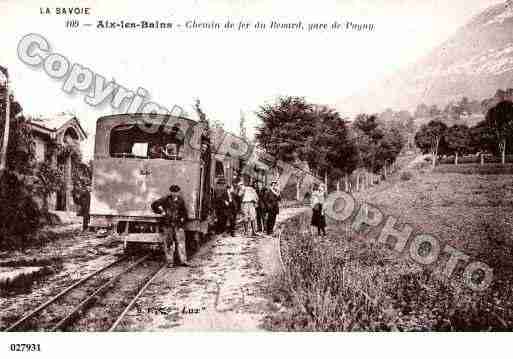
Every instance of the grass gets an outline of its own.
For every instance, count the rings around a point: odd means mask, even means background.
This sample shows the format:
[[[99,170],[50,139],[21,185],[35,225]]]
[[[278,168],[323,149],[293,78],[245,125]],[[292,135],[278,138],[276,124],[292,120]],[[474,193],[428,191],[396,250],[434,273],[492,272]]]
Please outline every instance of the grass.
[[[334,247],[328,242],[320,244],[316,242],[310,236],[303,236],[299,238],[286,236],[285,241],[290,242],[287,252],[286,259],[287,274],[275,283],[275,293],[279,293],[278,301],[284,303],[289,309],[268,320],[269,327],[274,330],[338,331],[347,330],[389,330],[394,328],[394,321],[379,319],[387,315],[379,305],[375,305],[373,299],[369,296],[370,282],[357,277],[353,274],[358,271],[357,264],[352,266],[345,261],[344,254],[338,246]]]
[[[434,171],[438,173],[452,173],[469,174],[473,175],[477,174],[486,175],[509,174],[513,174],[513,164],[509,163],[503,165],[499,163],[486,163],[482,165],[474,163],[470,164],[466,163],[457,165],[451,164],[441,164],[436,166]]]
[[[458,265],[450,281],[437,274],[437,268],[422,267],[409,259],[407,255],[399,255],[387,246],[374,244],[348,231],[346,224],[331,223],[328,228],[328,237],[321,238],[303,234],[298,225],[290,225],[282,237],[282,249],[286,273],[273,284],[274,301],[281,302],[286,309],[270,315],[266,324],[268,329],[292,331],[360,331],[364,330],[439,331],[513,330],[513,291],[510,285],[513,280],[513,247],[511,242],[513,198],[512,180],[507,176],[494,176],[430,173],[416,176],[411,181],[399,181],[383,190],[361,195],[360,199],[376,205],[387,215],[395,215],[401,223],[410,223],[418,232],[429,233],[437,237],[442,245],[449,244],[468,255],[471,261],[480,260],[491,266],[495,272],[492,284],[485,292],[473,292],[461,285],[464,265]],[[444,256],[441,261],[445,263],[449,256]]]
[[[463,156],[459,156],[458,161],[459,164],[472,164],[470,163],[479,164],[481,161],[481,156],[477,155],[467,155]],[[497,164],[501,162],[501,156],[485,155],[483,157],[485,164],[488,163],[492,164],[493,163]],[[455,157],[453,154],[452,156],[448,156],[441,159],[439,161],[440,164],[454,164]],[[506,155],[506,162],[512,163],[513,159],[513,155]]]

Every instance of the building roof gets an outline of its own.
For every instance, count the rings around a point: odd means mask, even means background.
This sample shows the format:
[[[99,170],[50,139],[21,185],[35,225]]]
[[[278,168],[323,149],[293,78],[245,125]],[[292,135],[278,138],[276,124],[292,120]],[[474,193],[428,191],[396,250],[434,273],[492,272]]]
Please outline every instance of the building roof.
[[[57,133],[65,130],[70,127],[72,127],[77,131],[80,138],[83,139],[88,138],[86,133],[80,124],[80,122],[77,117],[72,114],[66,113],[59,113],[59,114],[46,118],[34,118],[29,121],[33,126],[34,129],[41,130],[41,132],[49,133]]]

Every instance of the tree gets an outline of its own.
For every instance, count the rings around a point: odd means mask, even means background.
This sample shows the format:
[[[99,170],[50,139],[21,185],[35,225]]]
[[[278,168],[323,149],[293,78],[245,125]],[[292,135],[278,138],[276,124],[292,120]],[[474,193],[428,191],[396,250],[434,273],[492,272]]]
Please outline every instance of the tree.
[[[384,132],[380,126],[375,115],[359,114],[353,123],[353,129],[356,133],[357,139],[359,157],[361,166],[372,172],[378,171],[381,167],[379,162],[377,160],[377,155],[381,148],[380,144],[384,136]]]
[[[348,124],[337,111],[327,106],[318,105],[309,103],[302,97],[283,96],[276,99],[274,103],[262,105],[256,113],[262,124],[257,129],[255,137],[261,147],[277,159],[291,163],[301,160],[306,161],[311,171],[319,176],[327,174],[330,179],[339,174],[352,172],[356,166],[357,159],[355,146],[349,137]]]
[[[401,111],[395,117],[396,119],[389,121],[378,120],[375,115],[359,114],[352,125],[357,137],[358,151],[361,165],[371,172],[377,172],[388,162],[393,162],[401,151],[406,141],[407,135],[405,132],[406,128],[404,121],[411,118],[407,112]]]
[[[398,156],[402,149],[405,145],[407,140],[408,132],[405,131],[408,130],[407,124],[406,126],[400,122],[393,122],[385,128],[385,135],[384,139],[390,146],[392,155],[394,160]]]
[[[302,155],[306,153],[310,154],[311,150],[308,145],[313,143],[316,125],[313,113],[313,106],[300,97],[281,97],[273,104],[267,104],[260,107],[256,114],[258,118],[262,121],[262,125],[257,129],[256,138],[259,144],[269,153],[277,158],[286,162],[292,162],[294,159],[294,152]]]
[[[63,171],[53,165],[48,161],[36,164],[33,180],[31,184],[31,192],[35,194],[38,197],[42,199],[42,210],[47,213],[49,209],[48,204],[48,198],[51,194],[60,190],[65,184]]]
[[[327,174],[330,180],[334,180],[339,178],[341,174],[349,174],[356,168],[357,160],[357,152],[354,143],[351,141],[348,126],[348,122],[341,118],[340,114],[327,106],[313,105],[313,113],[315,124],[314,131],[307,144],[307,151],[303,152],[302,158],[305,158],[311,168],[315,170],[320,174]]]
[[[455,154],[455,164],[458,164],[458,155],[461,154],[468,153],[470,149],[471,141],[471,136],[470,129],[465,125],[454,125],[446,130],[444,136],[444,141],[446,145],[447,150]]]
[[[29,236],[35,232],[51,218],[47,201],[48,196],[62,187],[64,176],[62,170],[54,166],[49,159],[41,164],[35,161],[35,149],[29,120],[22,113],[22,106],[12,97],[6,170],[0,179],[0,219],[0,246],[28,243]],[[90,173],[84,166],[88,168],[82,161],[79,147],[74,144],[59,145],[49,146],[49,151],[56,151],[58,156],[71,155],[72,167],[73,193],[85,189],[90,183]],[[6,119],[1,117],[0,126],[4,128],[3,123]]]
[[[513,103],[509,101],[502,101],[488,111],[485,118],[486,124],[493,132],[495,142],[497,145],[502,158],[502,163],[505,163],[506,148],[507,142],[511,142],[513,134]]]
[[[41,226],[44,215],[34,197],[33,189],[34,181],[33,175],[34,169],[34,151],[31,133],[26,119],[22,114],[22,107],[15,99],[11,98],[10,112],[9,119],[6,119],[3,110],[0,125],[2,132],[5,127],[4,121],[9,120],[9,140],[7,148],[7,155],[6,168],[0,177],[0,219],[0,246],[5,247],[15,243],[25,243],[19,239],[24,239],[27,235],[35,232]]]
[[[486,120],[483,120],[470,129],[470,138],[471,136],[470,145],[472,151],[477,152],[490,152],[498,155],[499,153],[497,145],[495,139],[495,135],[493,131],[488,124]]]
[[[407,110],[398,112],[393,121],[387,122],[389,123],[384,123],[384,127],[387,128],[392,129],[397,132],[397,136],[393,135],[396,139],[400,140],[401,144],[401,148],[407,145],[410,150],[410,139],[414,137],[416,127],[414,119]]]
[[[16,172],[22,174],[30,173],[32,169],[29,163],[34,160],[33,143],[32,137],[27,119],[22,115],[23,109],[11,94],[10,110],[9,140],[7,150],[7,170]],[[1,131],[3,133],[5,117],[5,113],[2,113],[1,120]]]
[[[423,125],[415,135],[415,143],[418,148],[420,148],[423,153],[431,153],[433,157],[433,163],[432,161],[433,169],[436,165],[436,159],[439,153],[443,153],[446,148],[444,140],[444,135],[447,130],[447,126],[439,120],[432,120],[427,124]]]

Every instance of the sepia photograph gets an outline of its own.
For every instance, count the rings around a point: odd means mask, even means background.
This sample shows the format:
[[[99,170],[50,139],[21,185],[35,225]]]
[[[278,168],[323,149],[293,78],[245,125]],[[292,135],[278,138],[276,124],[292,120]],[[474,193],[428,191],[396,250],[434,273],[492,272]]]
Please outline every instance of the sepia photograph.
[[[292,349],[280,355],[295,356],[332,355],[329,348],[336,343],[347,347],[349,355],[405,344],[416,351],[425,338],[436,339],[438,350],[449,347],[492,356],[502,354],[484,351],[499,339],[506,344],[513,326],[513,0],[333,0],[312,2],[256,0],[109,1],[85,0],[0,0],[0,324],[2,349],[9,358],[19,352],[67,357],[71,351],[97,353],[101,344],[126,355],[208,355],[236,348],[271,357],[278,346]],[[188,350],[175,352],[158,345],[182,342]],[[410,355],[406,349],[393,355]]]

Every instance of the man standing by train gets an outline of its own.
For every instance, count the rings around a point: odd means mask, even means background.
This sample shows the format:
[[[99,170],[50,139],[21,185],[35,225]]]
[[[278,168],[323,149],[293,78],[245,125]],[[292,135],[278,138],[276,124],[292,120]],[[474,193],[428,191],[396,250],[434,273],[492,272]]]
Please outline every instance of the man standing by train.
[[[266,195],[266,188],[261,183],[257,182],[256,185],[257,189],[258,201],[256,208],[257,224],[257,232],[264,233],[266,230],[266,222],[267,206],[265,201]]]
[[[153,202],[151,206],[152,210],[157,214],[163,214],[161,221],[163,244],[166,259],[170,265],[174,264],[175,253],[178,260],[177,265],[185,266],[189,265],[186,257],[185,236],[184,227],[187,220],[187,213],[185,203],[182,196],[179,193],[181,189],[178,185],[173,185],[169,188],[170,194],[159,199]]]
[[[91,196],[90,194],[91,190],[91,186],[87,186],[80,194],[78,199],[80,210],[79,208],[78,216],[82,216],[83,217],[82,226],[82,231],[84,232],[88,231],[89,227],[90,215],[90,206]]]
[[[231,186],[227,186],[220,195],[218,199],[218,203],[219,215],[220,224],[219,233],[223,233],[227,232],[229,235],[234,236],[235,234],[235,229],[237,210],[237,205],[233,187]]]

